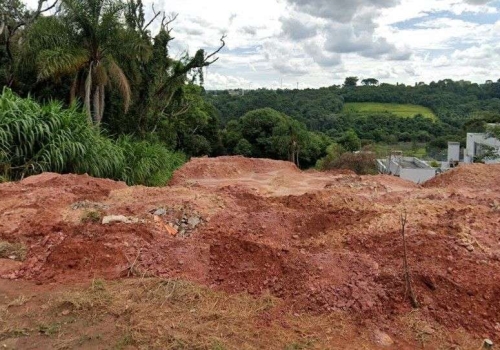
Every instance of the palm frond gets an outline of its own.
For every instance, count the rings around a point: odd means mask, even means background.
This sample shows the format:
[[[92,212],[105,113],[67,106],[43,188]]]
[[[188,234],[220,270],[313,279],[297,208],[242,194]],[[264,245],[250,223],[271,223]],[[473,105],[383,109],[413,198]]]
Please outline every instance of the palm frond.
[[[66,50],[62,48],[55,48],[57,49],[43,50],[38,55],[37,62],[38,80],[44,80],[53,77],[64,76],[62,75],[73,74],[81,69],[88,64],[88,53],[84,50]]]
[[[108,56],[106,60],[108,65],[108,70],[109,76],[117,86],[121,94],[124,101],[124,105],[125,113],[128,109],[130,104],[131,96],[131,92],[129,82],[122,69],[118,65],[113,58]]]

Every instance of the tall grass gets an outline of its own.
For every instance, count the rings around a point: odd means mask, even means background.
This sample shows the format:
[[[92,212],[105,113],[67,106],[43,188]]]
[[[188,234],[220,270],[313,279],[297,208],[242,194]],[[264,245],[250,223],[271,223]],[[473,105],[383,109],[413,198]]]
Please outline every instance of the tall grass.
[[[152,186],[165,185],[174,170],[185,162],[184,155],[170,151],[158,142],[136,141],[129,136],[120,137],[116,142],[89,124],[87,116],[74,107],[65,109],[60,102],[55,101],[42,105],[29,98],[21,98],[5,88],[0,96],[0,180],[8,178],[15,180],[30,175],[48,171],[63,173],[87,173],[92,176],[108,178],[125,181],[129,184],[142,184]]]
[[[129,184],[142,184],[148,186],[160,186],[168,182],[172,174],[175,170],[186,162],[186,158],[184,154],[179,152],[172,152],[159,143],[154,143],[146,141],[135,141],[131,136],[121,136],[117,141],[117,146],[121,148],[126,156],[125,166],[122,168],[121,179],[125,181]]]

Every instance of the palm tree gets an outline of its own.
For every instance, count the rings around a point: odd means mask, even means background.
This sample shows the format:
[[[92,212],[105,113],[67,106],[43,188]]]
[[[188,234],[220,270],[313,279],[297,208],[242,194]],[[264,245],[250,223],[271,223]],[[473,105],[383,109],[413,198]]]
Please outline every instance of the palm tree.
[[[24,56],[24,60],[21,64],[33,64],[36,70],[38,80],[57,79],[70,74],[73,78],[70,101],[78,97],[83,99],[85,109],[91,121],[99,126],[104,114],[106,88],[112,86],[118,89],[123,100],[123,106],[126,113],[130,103],[131,93],[129,80],[118,62],[126,62],[137,58],[137,51],[138,36],[127,30],[122,22],[125,5],[121,2],[113,0],[62,0],[59,11],[56,15],[40,18],[29,30],[25,38],[26,42]]]

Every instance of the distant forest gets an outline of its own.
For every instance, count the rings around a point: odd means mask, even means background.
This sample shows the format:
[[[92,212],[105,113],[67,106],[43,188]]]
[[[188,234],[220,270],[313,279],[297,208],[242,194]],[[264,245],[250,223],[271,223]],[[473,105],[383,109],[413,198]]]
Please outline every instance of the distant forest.
[[[261,89],[237,93],[225,91],[208,91],[206,98],[219,112],[222,123],[226,125],[232,120],[237,120],[247,112],[260,108],[268,107],[285,114],[306,125],[308,129],[323,133],[334,139],[341,138],[348,130],[353,130],[364,144],[374,143],[421,142],[430,143],[437,148],[446,146],[447,141],[464,141],[466,131],[484,131],[484,122],[500,121],[500,80],[479,85],[464,81],[455,81],[448,79],[428,84],[421,83],[414,86],[400,84],[394,85],[384,83],[377,86],[333,86],[326,88],[298,90],[275,90]],[[344,104],[351,102],[370,102],[420,105],[430,108],[438,118],[437,122],[416,114],[415,118],[399,118],[389,112],[355,113],[343,110]]]

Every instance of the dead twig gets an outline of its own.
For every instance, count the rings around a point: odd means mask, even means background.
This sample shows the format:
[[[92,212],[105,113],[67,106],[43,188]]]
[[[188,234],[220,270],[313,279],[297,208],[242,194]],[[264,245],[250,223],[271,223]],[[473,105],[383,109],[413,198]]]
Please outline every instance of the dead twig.
[[[404,252],[403,257],[404,267],[405,289],[405,300],[409,293],[410,300],[413,308],[418,308],[420,306],[413,289],[412,282],[411,274],[408,262],[406,236],[405,230],[407,222],[407,213],[405,209],[400,217],[401,229],[401,233],[403,240],[403,250]]]

